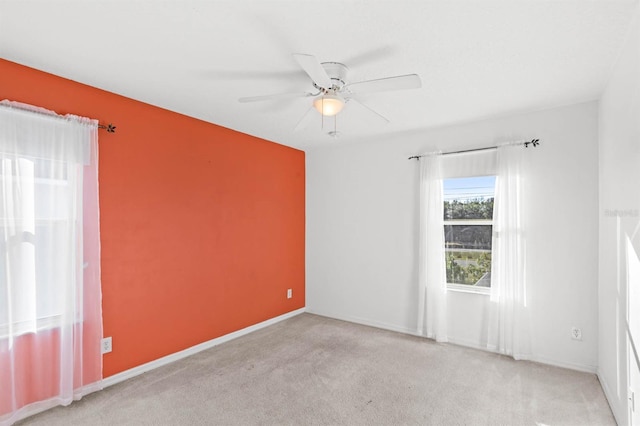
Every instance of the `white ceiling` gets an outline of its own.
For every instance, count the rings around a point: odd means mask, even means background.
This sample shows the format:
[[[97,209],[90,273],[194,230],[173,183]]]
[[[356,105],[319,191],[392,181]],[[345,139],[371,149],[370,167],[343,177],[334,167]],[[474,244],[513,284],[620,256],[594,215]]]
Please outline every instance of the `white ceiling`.
[[[639,0],[380,1],[368,0],[319,1],[315,0],[116,1],[112,0],[58,1],[0,0],[0,57],[226,127],[297,148],[364,140],[378,134],[388,135],[516,112],[529,111],[596,99],[604,88]],[[341,61],[350,68],[350,82],[416,72],[422,79],[422,89],[367,94],[357,98],[391,121],[386,126],[348,105],[336,120],[341,137],[334,140],[325,133],[333,128],[333,120],[326,120],[323,133],[319,113],[308,126],[294,133],[294,129],[311,104],[310,97],[246,104],[236,101],[240,97],[275,93],[312,91],[309,79],[293,59],[292,53],[314,54],[320,61]]]

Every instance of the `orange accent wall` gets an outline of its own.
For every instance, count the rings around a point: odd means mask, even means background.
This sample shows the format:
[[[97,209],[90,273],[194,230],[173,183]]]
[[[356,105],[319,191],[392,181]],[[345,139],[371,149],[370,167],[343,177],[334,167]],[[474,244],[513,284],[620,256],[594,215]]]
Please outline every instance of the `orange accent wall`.
[[[104,355],[104,378],[114,374],[302,307],[305,302],[305,165],[304,152],[244,134],[7,61],[0,59],[0,99],[8,99],[52,109],[61,114],[69,113],[94,118],[117,126],[116,134],[99,131],[99,166],[104,336],[113,336],[113,352]],[[294,291],[292,299],[285,298],[288,287]]]

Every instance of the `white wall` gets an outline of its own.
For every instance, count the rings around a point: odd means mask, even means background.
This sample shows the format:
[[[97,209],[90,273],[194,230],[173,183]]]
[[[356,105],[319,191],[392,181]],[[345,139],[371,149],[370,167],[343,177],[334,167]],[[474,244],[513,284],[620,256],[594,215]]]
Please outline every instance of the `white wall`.
[[[529,148],[526,157],[533,174],[528,186],[531,217],[528,247],[534,318],[534,351],[536,360],[583,370],[595,371],[597,363],[598,183],[598,106],[596,101],[572,106],[423,131],[355,144],[340,144],[339,140],[330,146],[307,151],[307,311],[328,316],[410,333],[417,331],[417,228],[418,163],[408,156],[438,149],[445,150],[486,146],[505,141],[538,138],[543,142],[539,148]],[[449,336],[452,341],[471,346],[482,346],[487,296],[449,292]],[[570,340],[571,326],[581,327],[584,341]]]
[[[619,425],[628,424],[627,390],[630,373],[638,380],[640,373],[633,357],[628,355],[627,346],[628,329],[627,322],[630,312],[640,313],[640,303],[636,302],[633,312],[628,309],[628,290],[638,291],[639,281],[630,281],[628,274],[630,263],[626,262],[629,255],[633,259],[640,251],[640,166],[640,30],[639,13],[636,8],[636,16],[621,54],[600,103],[600,179],[599,292],[599,377]],[[636,395],[636,406],[640,412],[640,391]],[[631,241],[633,247],[627,248],[626,238]],[[635,335],[636,345],[640,345],[640,336]],[[634,417],[634,424],[640,424],[640,418]]]

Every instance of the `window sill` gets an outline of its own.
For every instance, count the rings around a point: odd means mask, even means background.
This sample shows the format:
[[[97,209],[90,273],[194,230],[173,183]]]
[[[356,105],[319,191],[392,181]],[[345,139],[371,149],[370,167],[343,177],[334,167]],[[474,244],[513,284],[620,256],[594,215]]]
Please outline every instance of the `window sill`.
[[[447,284],[447,291],[450,291],[458,293],[465,293],[476,294],[484,296],[490,296],[491,289],[488,287],[477,287],[469,285],[457,284]]]
[[[26,321],[14,323],[11,328],[11,333],[8,325],[0,325],[0,339],[4,339],[10,337],[10,333],[14,338],[21,335],[43,331],[61,327],[62,323],[61,314],[48,317],[40,318],[35,321],[35,325],[32,321]]]

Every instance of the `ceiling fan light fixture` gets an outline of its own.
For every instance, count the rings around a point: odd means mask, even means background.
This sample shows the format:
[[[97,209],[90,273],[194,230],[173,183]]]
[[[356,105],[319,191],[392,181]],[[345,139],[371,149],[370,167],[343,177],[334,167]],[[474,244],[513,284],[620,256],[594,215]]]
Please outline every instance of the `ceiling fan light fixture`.
[[[339,96],[330,94],[328,95],[324,95],[319,97],[314,100],[313,105],[318,112],[325,116],[333,116],[337,114],[341,111],[344,106],[345,102],[343,98]]]

